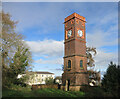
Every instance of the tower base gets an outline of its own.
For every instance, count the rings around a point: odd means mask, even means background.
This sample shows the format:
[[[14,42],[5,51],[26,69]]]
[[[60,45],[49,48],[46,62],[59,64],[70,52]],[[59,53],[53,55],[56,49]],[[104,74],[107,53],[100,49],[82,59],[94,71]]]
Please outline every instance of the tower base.
[[[71,86],[70,84],[69,89],[69,90],[68,89],[68,87],[66,86],[61,85],[61,90],[68,91],[77,91],[81,91],[83,86],[83,85],[76,85],[78,86],[73,85]],[[84,86],[84,87],[85,87],[86,86]]]
[[[62,89],[66,91],[70,91],[68,90],[73,91],[80,91],[83,85],[84,86],[88,85],[88,73],[86,72],[75,72],[73,73],[63,73],[62,76],[62,84],[61,89]]]

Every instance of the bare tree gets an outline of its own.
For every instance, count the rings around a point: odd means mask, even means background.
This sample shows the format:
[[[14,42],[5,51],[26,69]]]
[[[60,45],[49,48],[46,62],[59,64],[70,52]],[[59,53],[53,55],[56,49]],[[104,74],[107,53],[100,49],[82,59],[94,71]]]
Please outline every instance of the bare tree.
[[[96,53],[97,55],[96,48],[92,47],[87,47],[86,50],[87,60],[87,64],[90,68],[91,67],[95,66],[94,62],[95,62],[93,58],[93,54],[95,57]]]

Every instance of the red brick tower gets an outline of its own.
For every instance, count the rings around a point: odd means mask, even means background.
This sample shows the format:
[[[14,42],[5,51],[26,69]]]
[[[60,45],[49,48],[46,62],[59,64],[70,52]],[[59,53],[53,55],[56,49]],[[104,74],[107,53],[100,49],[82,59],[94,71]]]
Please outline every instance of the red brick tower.
[[[81,86],[87,84],[88,84],[88,78],[87,69],[87,65],[86,48],[86,41],[85,24],[86,22],[84,17],[79,15],[80,14],[74,13],[73,14],[69,16],[66,18],[65,19],[65,23],[64,21],[65,27],[65,39],[64,46],[65,44],[64,59],[64,73],[62,75],[62,82],[63,86],[65,89],[66,90],[76,90],[76,91],[80,90]]]

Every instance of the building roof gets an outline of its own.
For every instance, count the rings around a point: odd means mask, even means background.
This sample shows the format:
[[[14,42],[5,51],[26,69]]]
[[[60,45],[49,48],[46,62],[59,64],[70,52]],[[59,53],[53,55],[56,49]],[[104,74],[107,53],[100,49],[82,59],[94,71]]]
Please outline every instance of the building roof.
[[[34,72],[32,70],[33,73],[42,74],[53,74],[55,73],[46,72],[42,72],[38,71]]]
[[[86,22],[85,19],[86,18],[76,13],[74,13],[65,18],[65,22],[66,22],[74,18],[77,18],[85,22]]]

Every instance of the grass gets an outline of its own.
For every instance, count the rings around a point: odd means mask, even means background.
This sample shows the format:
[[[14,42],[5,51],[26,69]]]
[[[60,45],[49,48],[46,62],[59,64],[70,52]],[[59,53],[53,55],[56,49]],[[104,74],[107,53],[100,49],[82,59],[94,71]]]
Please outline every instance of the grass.
[[[8,89],[4,89],[2,92],[2,96],[5,97],[84,97],[85,93],[80,91],[65,91],[58,89],[47,88],[34,90],[31,90],[31,87],[26,87],[16,86],[12,86],[12,88]]]
[[[102,89],[103,88],[97,87],[85,87],[85,89],[81,91],[65,91],[58,89],[47,88],[34,90],[33,89],[32,91],[30,86],[24,87],[14,85],[10,88],[4,89],[2,92],[3,99],[5,97],[67,97],[71,98],[76,97],[111,97],[111,93],[109,96],[109,94],[104,92]]]
[[[104,96],[104,91],[99,87],[93,87],[89,88],[87,91],[86,89],[85,96],[88,97],[104,97],[105,95]]]

